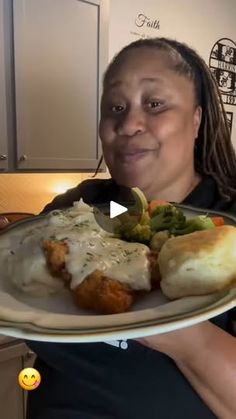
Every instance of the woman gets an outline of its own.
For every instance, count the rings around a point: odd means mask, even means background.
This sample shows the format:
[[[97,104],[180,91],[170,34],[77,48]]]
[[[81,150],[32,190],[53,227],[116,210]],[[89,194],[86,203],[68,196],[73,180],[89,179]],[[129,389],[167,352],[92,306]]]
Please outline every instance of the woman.
[[[108,180],[89,180],[59,197],[46,207],[44,211],[70,205],[81,197],[88,203],[98,203],[122,197],[122,185],[130,187],[137,186],[142,189],[148,199],[158,198],[208,208],[230,211],[236,211],[236,158],[231,144],[228,126],[219,91],[207,66],[197,53],[185,45],[169,39],[157,38],[134,42],[122,50],[109,66],[104,78],[104,88],[101,107],[100,133],[104,157],[112,178]],[[115,418],[120,419],[189,418],[204,419],[218,417],[226,419],[236,417],[236,342],[230,331],[230,323],[233,313],[228,313],[212,320],[181,330],[136,341],[129,341],[126,350],[105,343],[93,344],[56,344],[28,342],[37,355],[36,368],[42,373],[42,383],[39,389],[29,394],[28,419],[102,419]]]

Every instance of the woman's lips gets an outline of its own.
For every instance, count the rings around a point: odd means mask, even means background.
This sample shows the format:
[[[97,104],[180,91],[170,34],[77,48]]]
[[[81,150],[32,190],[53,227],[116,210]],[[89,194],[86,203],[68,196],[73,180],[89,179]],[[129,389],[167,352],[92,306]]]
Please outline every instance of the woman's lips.
[[[155,150],[138,150],[134,151],[122,153],[119,153],[119,160],[123,163],[133,163],[141,159],[146,156],[150,153],[154,151]]]

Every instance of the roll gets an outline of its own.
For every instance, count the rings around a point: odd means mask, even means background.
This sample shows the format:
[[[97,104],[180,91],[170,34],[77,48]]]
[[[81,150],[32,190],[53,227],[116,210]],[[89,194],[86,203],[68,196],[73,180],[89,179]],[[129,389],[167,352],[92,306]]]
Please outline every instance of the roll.
[[[185,235],[169,239],[162,248],[159,255],[158,260],[161,277],[161,281],[160,286],[165,296],[171,299],[175,299],[187,296],[205,295],[229,288],[236,283],[236,228],[232,226],[221,226],[210,230],[200,231]]]

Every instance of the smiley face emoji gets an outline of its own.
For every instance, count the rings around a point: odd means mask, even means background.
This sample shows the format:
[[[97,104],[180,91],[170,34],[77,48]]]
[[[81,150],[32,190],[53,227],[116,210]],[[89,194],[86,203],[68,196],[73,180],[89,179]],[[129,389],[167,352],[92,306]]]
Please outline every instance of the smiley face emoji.
[[[33,368],[26,368],[22,370],[21,370],[18,376],[18,380],[19,384],[23,389],[28,390],[33,390],[37,388],[40,385],[41,379],[40,373],[35,369]]]

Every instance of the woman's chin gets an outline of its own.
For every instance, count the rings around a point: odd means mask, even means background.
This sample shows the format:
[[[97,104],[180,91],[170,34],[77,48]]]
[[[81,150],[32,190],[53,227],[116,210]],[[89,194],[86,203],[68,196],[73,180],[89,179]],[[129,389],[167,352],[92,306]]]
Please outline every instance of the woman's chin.
[[[113,177],[119,185],[130,188],[137,187],[142,190],[144,189],[145,181],[144,176],[141,176],[140,172],[139,174],[131,174],[123,176],[122,175],[116,176],[118,175],[114,176]]]
[[[110,171],[112,178],[120,185],[131,188],[134,187],[138,187],[142,190],[144,190],[148,180],[150,171],[150,168],[153,164],[153,162],[147,161],[150,159],[143,159],[142,162],[140,160],[139,164],[128,165],[118,164]]]

